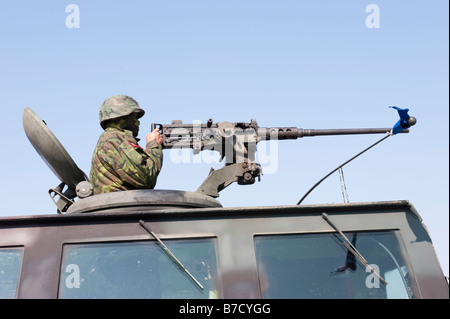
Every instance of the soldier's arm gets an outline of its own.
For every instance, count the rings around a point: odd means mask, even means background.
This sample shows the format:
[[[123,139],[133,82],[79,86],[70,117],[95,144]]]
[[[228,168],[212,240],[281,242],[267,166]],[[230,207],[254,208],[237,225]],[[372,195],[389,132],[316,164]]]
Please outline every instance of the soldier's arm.
[[[157,176],[161,170],[163,162],[163,152],[162,145],[158,143],[154,140],[153,140],[148,143],[147,142],[146,151],[146,155],[148,156],[147,163],[147,167],[148,167],[150,171],[150,175]]]
[[[148,157],[147,162],[147,166],[150,171],[150,176],[155,176],[155,181],[151,181],[154,185],[156,182],[156,178],[161,170],[163,161],[162,138],[159,132],[158,128],[149,133],[146,137],[146,154]]]

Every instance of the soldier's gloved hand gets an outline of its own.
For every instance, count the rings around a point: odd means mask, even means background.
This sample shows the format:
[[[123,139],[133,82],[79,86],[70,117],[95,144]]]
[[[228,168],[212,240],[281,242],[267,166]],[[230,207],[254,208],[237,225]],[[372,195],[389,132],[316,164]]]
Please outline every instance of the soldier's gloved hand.
[[[157,143],[162,145],[163,140],[159,132],[159,128],[156,128],[150,133],[146,136],[146,142],[148,143],[153,140],[156,140]]]

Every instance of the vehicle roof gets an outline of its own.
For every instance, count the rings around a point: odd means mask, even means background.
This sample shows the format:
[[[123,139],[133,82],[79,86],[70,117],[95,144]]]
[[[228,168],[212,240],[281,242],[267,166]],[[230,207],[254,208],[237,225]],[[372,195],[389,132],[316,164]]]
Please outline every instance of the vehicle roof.
[[[232,218],[247,217],[258,217],[272,215],[292,215],[321,213],[325,211],[340,214],[356,214],[364,212],[390,209],[403,211],[407,210],[421,222],[423,221],[413,204],[406,200],[397,200],[395,201],[363,202],[357,203],[338,203],[324,204],[302,205],[288,205],[266,206],[203,208],[180,208],[158,209],[146,210],[145,208],[139,207],[132,211],[126,211],[120,212],[116,209],[111,211],[105,210],[97,212],[88,213],[66,214],[27,215],[19,216],[0,217],[0,225],[17,225],[15,226],[34,224],[71,223],[99,221],[142,218],[161,219],[167,218],[174,219],[192,219],[220,217]]]

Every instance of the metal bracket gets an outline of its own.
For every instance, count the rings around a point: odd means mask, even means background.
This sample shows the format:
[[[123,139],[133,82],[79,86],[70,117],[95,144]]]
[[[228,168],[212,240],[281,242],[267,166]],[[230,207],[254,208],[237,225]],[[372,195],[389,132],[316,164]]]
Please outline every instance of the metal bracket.
[[[244,162],[242,163],[238,163],[227,165],[222,168],[217,170],[211,169],[209,175],[196,191],[196,192],[204,194],[215,198],[219,196],[219,192],[234,182],[238,182],[238,184],[245,185],[254,184],[256,176],[260,181],[260,176],[262,173],[261,165],[253,162]]]
[[[59,214],[63,214],[61,213],[66,212],[70,205],[71,205],[75,202],[72,200],[76,197],[76,193],[73,189],[69,188],[63,193],[62,191],[65,186],[66,186],[65,183],[60,183],[57,187],[53,189],[49,189],[48,193],[49,193],[50,197],[57,207],[57,213]],[[59,200],[55,201],[55,196],[59,196]]]

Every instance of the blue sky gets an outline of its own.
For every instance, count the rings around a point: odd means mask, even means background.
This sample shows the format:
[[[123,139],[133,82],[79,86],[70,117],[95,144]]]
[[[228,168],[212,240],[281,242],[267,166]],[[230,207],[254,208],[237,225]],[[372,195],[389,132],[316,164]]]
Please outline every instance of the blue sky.
[[[422,216],[434,242],[444,273],[448,275],[449,211],[449,152],[448,1],[363,1],[359,0],[337,1],[259,0],[230,1],[194,0],[148,1],[16,1],[2,2],[0,13],[0,95],[3,124],[0,128],[3,143],[0,170],[3,181],[0,194],[0,216],[55,213],[55,208],[46,191],[59,183],[28,142],[22,127],[22,111],[29,106],[44,120],[66,148],[80,168],[89,173],[92,153],[101,130],[98,121],[98,109],[105,98],[117,94],[127,94],[135,98],[147,112],[141,123],[141,138],[152,122],[169,123],[175,118],[191,124],[193,120],[246,121],[256,118],[260,126],[295,126],[306,128],[390,127],[398,120],[397,113],[387,106],[408,107],[419,122],[409,134],[391,137],[344,168],[350,202],[406,199],[410,200]],[[319,137],[283,142],[278,145],[275,173],[263,175],[261,182],[251,186],[232,185],[222,192],[219,199],[224,206],[247,206],[295,204],[313,184],[332,169],[377,140],[381,136],[352,136],[348,137]],[[193,158],[191,163],[178,164],[171,161],[169,151],[165,151],[165,163],[156,188],[195,190],[207,175],[211,164]],[[334,174],[309,195],[304,204],[342,202],[338,175]],[[75,3],[80,9],[80,28],[66,28],[66,6]],[[366,6],[372,3],[379,7],[380,28],[368,28]],[[221,167],[221,163],[212,163],[215,168]]]

